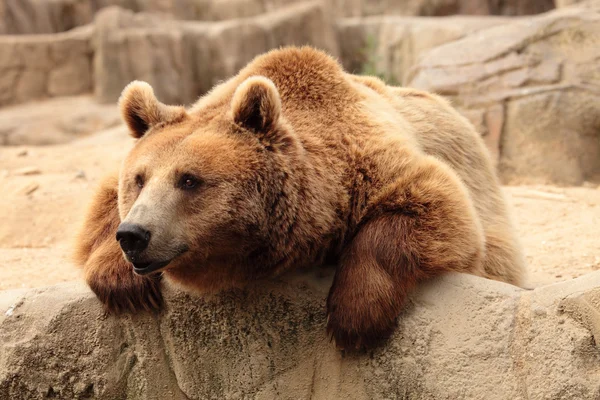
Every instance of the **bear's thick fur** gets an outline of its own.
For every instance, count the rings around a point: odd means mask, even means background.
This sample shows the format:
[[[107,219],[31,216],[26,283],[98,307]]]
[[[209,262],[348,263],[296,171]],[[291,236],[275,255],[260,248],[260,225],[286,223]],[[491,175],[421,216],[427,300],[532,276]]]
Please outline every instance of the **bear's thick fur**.
[[[490,158],[475,128],[438,96],[413,89],[389,87],[376,78],[355,76],[344,72],[337,62],[320,51],[305,47],[279,49],[257,57],[235,77],[217,86],[188,110],[159,103],[147,83],[134,82],[124,90],[120,103],[123,116],[137,142],[121,168],[120,176],[107,177],[97,192],[80,235],[76,253],[77,262],[84,267],[87,282],[111,312],[160,309],[162,302],[159,271],[171,281],[195,292],[217,291],[278,274],[286,270],[333,261],[338,265],[327,301],[328,330],[341,348],[366,348],[389,336],[408,294],[419,282],[448,271],[465,272],[520,285],[524,262]]]

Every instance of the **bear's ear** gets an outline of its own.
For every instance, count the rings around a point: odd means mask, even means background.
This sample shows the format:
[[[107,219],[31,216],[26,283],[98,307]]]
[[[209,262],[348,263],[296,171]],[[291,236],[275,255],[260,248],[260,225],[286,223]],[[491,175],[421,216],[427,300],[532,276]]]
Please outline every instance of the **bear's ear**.
[[[184,119],[187,114],[183,107],[166,105],[158,101],[151,86],[148,83],[140,81],[134,81],[127,85],[124,89],[119,100],[119,106],[122,117],[129,129],[131,135],[135,138],[140,138],[152,127],[160,123],[173,123]]]
[[[245,80],[236,90],[233,96],[231,107],[233,118],[235,123],[245,128],[258,133],[266,133],[276,128],[280,116],[281,108],[281,101],[279,93],[273,82],[267,78],[260,76],[254,76]]]

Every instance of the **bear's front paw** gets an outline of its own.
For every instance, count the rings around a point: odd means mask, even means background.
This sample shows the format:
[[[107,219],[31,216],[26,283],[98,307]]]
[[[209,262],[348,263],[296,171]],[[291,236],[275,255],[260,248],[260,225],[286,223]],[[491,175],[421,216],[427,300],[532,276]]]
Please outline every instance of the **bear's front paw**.
[[[395,329],[397,316],[399,312],[399,303],[389,291],[375,291],[365,292],[363,285],[362,290],[358,287],[341,288],[343,287],[332,288],[327,301],[327,332],[335,341],[337,348],[349,351],[369,349],[381,344],[389,338]]]
[[[134,313],[142,311],[160,311],[163,306],[163,298],[161,292],[161,275],[141,276],[137,275],[130,269],[117,272],[113,271],[109,274],[101,272],[93,274],[88,274],[86,279],[89,286],[103,304],[107,312],[114,314],[129,313]]]

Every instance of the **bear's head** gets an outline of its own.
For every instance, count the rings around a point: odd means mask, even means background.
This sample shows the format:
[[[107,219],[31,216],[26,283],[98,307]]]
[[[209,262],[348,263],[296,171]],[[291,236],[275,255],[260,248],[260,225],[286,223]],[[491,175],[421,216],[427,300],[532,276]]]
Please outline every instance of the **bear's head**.
[[[244,266],[245,262],[270,241],[268,225],[272,222],[275,199],[283,192],[288,169],[303,150],[289,125],[282,116],[280,95],[272,81],[259,75],[243,80],[228,96],[215,96],[215,101],[188,111],[182,107],[165,105],[157,100],[149,84],[135,81],[126,87],[119,102],[122,116],[136,142],[123,164],[119,180],[118,204],[121,222],[116,235],[125,256],[133,265],[136,273],[145,274],[163,270],[168,271],[170,276],[184,284],[193,281],[189,286],[206,290],[219,289],[261,274]]]

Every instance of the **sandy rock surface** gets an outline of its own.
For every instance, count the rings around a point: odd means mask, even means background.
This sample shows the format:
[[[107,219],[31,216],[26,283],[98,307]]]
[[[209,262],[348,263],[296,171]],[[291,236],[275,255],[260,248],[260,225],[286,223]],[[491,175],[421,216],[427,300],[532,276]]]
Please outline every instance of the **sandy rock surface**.
[[[597,339],[600,332],[600,271],[578,279],[529,291],[467,275],[449,275],[423,286],[411,299],[388,346],[362,355],[339,353],[325,335],[324,304],[330,277],[296,276],[209,298],[194,298],[173,290],[167,290],[168,309],[159,316],[105,317],[97,300],[82,284],[65,284],[43,289],[0,292],[0,398],[36,399],[41,397],[118,399],[222,399],[226,398],[285,399],[343,399],[424,398],[447,399],[597,399],[600,394],[600,355]]]
[[[112,169],[118,169],[122,160],[133,140],[128,137],[127,130],[120,124],[115,127],[90,136],[83,135],[71,143],[46,146],[13,146],[0,148],[0,186],[3,190],[0,202],[0,289],[50,285],[79,278],[78,271],[70,265],[71,243],[95,185],[100,177]],[[118,114],[114,105],[107,109],[101,108],[103,115]],[[58,107],[57,120],[61,120],[65,110],[53,102],[51,109]],[[22,110],[40,109],[37,104],[18,107]],[[34,119],[29,126],[33,129],[37,126]],[[66,101],[64,105],[73,107],[73,102]],[[91,100],[81,97],[80,104]],[[79,136],[70,135],[69,140]],[[20,114],[16,111],[13,116]],[[62,131],[60,138],[64,138]]]
[[[11,146],[20,145],[49,145],[69,142],[74,139],[83,137],[121,124],[121,118],[115,105],[98,104],[89,96],[75,96],[71,97],[62,97],[41,101],[32,102],[24,106],[11,106],[0,108],[0,145],[7,145]],[[29,152],[25,149],[19,153],[21,157],[27,157]]]

